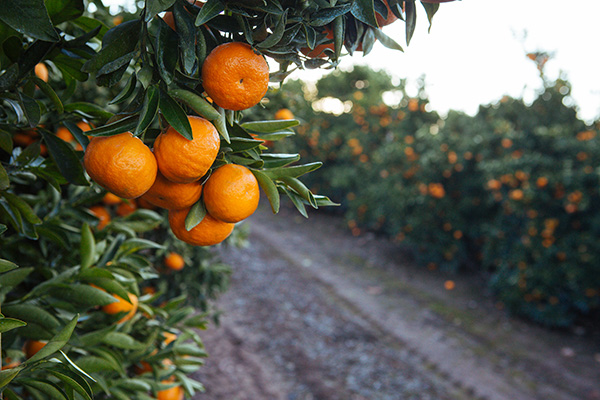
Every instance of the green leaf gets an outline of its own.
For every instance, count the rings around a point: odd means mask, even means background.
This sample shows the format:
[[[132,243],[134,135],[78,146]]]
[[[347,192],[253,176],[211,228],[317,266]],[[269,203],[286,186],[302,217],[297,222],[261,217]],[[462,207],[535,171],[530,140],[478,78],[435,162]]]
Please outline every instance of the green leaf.
[[[280,206],[280,198],[279,193],[276,186],[270,177],[260,171],[255,170],[251,170],[258,182],[261,187],[265,193],[270,203],[270,205],[274,214],[278,213]]]
[[[89,185],[84,173],[81,161],[79,159],[72,146],[56,136],[48,133],[43,130],[40,130],[42,136],[48,148],[49,152],[62,175],[71,183],[76,185],[87,186]]]
[[[1,393],[4,388],[4,387],[8,385],[24,368],[25,367],[21,365],[14,368],[12,368],[0,371],[0,391]]]
[[[279,43],[282,38],[285,31],[285,27],[287,22],[287,16],[288,10],[286,10],[279,18],[276,25],[273,29],[273,33],[270,35],[263,41],[256,46],[262,48],[268,49],[274,46]]]
[[[22,268],[14,269],[11,271],[4,273],[0,276],[0,290],[9,290],[18,285],[25,280],[30,273],[35,269],[30,267],[28,268]]]
[[[49,368],[47,371],[59,379],[78,393],[86,400],[92,400],[93,396],[92,390],[89,384],[79,375],[74,373],[67,368],[60,364],[58,364],[52,368]],[[66,359],[70,361],[67,357],[63,354]],[[86,376],[90,376],[86,374]]]
[[[63,22],[68,21],[75,19],[79,17],[83,14],[84,9],[84,5],[82,0],[45,0],[46,7],[49,15],[54,25],[57,25]]]
[[[79,81],[82,82],[86,81],[88,79],[89,75],[81,70],[83,66],[83,62],[79,60],[69,57],[63,54],[58,54],[53,60],[54,63],[61,72],[65,80],[70,77]]]
[[[138,136],[145,132],[155,119],[158,110],[159,102],[159,91],[156,86],[150,86],[146,92],[139,121],[134,133],[135,136]]]
[[[61,39],[53,26],[43,0],[2,0],[0,3],[0,20],[19,32],[40,40],[52,42],[57,42]]]
[[[16,264],[10,261],[4,259],[0,259],[0,274],[3,273],[19,268],[20,267]]]
[[[146,346],[145,344],[137,341],[132,337],[124,333],[118,332],[111,332],[107,334],[103,340],[104,343],[114,347],[123,349],[132,350],[139,350],[145,348]]]
[[[189,231],[199,224],[203,220],[207,213],[207,212],[202,199],[198,200],[190,209],[186,217],[185,222],[185,227],[187,231]]]
[[[315,194],[314,197],[318,206],[320,207],[327,206],[340,206],[340,204],[334,202],[327,197],[322,195],[319,195]]]
[[[310,191],[301,181],[296,178],[288,177],[281,177],[279,180],[291,188],[310,204],[313,208],[317,209],[318,205],[314,196]]]
[[[138,116],[134,115],[130,115],[112,122],[103,126],[87,131],[85,135],[92,136],[110,136],[122,133],[127,132],[133,131],[137,125],[138,121]]]
[[[219,118],[218,118],[213,121],[212,121],[222,138],[228,143],[230,143],[230,139],[229,134],[227,128],[227,124],[225,110],[220,108],[219,112],[220,114]]]
[[[20,92],[17,92],[19,96],[20,100],[20,104],[23,111],[28,122],[30,127],[35,127],[39,124],[41,116],[41,111],[40,106],[36,100]]]
[[[276,153],[274,154],[263,154],[262,158],[264,162],[264,169],[270,169],[279,167],[283,167],[292,163],[300,160],[300,154],[288,154]]]
[[[27,387],[35,389],[43,393],[49,397],[47,398],[59,400],[60,399],[69,400],[66,394],[54,383],[50,381],[39,379],[40,378],[34,379],[27,378],[25,379],[20,379],[19,383]]]
[[[40,306],[27,303],[25,304],[21,304],[5,305],[2,310],[5,314],[7,316],[25,321],[28,325],[36,324],[40,326],[49,333],[55,331],[61,325],[54,315]]]
[[[180,105],[168,95],[165,91],[161,90],[160,93],[160,110],[167,122],[179,133],[188,140],[193,140],[193,136],[190,124],[187,115]]]
[[[112,62],[122,57],[132,53],[138,44],[142,20],[132,20],[123,23],[109,30],[104,36],[102,49],[94,57],[84,64],[83,71],[88,72],[97,72],[107,64]]]
[[[423,7],[425,8],[429,23],[428,33],[429,32],[430,32],[432,25],[433,18],[440,6],[440,4],[438,3],[424,3],[422,2]]]
[[[299,125],[299,121],[294,119],[295,120],[283,120],[261,121],[256,121],[248,122],[241,124],[241,127],[245,129],[246,131],[259,134],[260,133],[272,133],[286,129],[295,126]]]
[[[330,23],[338,17],[342,16],[350,11],[352,7],[352,3],[346,3],[335,7],[331,7],[323,8],[311,15],[310,20],[310,25],[319,27],[326,25]]]
[[[374,30],[375,37],[386,47],[395,50],[404,51],[402,47],[395,41],[380,30]]]
[[[81,268],[85,269],[91,266],[93,262],[95,255],[95,241],[92,230],[87,223],[84,223],[82,227],[81,234],[80,252],[81,256]]]
[[[57,113],[61,115],[64,111],[64,107],[61,100],[51,86],[46,82],[36,77],[35,76],[34,80],[38,88],[40,88],[45,95],[49,98],[54,105]]]
[[[168,94],[176,100],[180,101],[189,107],[198,114],[204,118],[210,121],[216,120],[220,117],[220,113],[207,101],[202,97],[190,91],[183,89],[173,89],[169,90]]]
[[[12,135],[8,132],[4,130],[0,129],[0,149],[2,149],[8,153],[12,153],[13,148]]]
[[[0,163],[0,191],[3,191],[7,189],[10,185],[10,181],[7,173],[3,166]]]
[[[86,284],[56,284],[51,285],[50,292],[53,297],[69,302],[78,306],[85,307],[102,306],[117,302],[116,298],[110,294]]]
[[[14,86],[18,81],[20,73],[19,65],[16,62],[4,70],[0,76],[0,90],[6,90]]]
[[[263,143],[263,141],[259,140],[237,137],[231,138],[230,148],[235,152],[239,152],[251,149],[257,147]]]
[[[322,162],[314,162],[306,164],[295,166],[280,168],[276,168],[268,170],[264,170],[263,173],[272,179],[276,180],[282,177],[292,177],[296,178],[300,176],[313,171],[317,169],[322,166]]]
[[[75,123],[70,121],[65,121],[63,122],[65,126],[71,133],[74,137],[80,144],[82,147],[84,151],[89,143],[89,140],[86,133],[84,133],[82,129]]]
[[[406,42],[408,46],[414,33],[416,26],[416,10],[414,0],[405,0],[405,8],[406,22],[405,20],[406,28]]]
[[[114,114],[95,104],[87,102],[73,102],[65,105],[65,111],[70,112],[75,112],[88,118],[101,119],[99,120],[105,121],[113,117]]]
[[[23,364],[31,364],[43,359],[53,354],[65,346],[72,334],[76,326],[79,315],[75,315],[75,317],[58,333],[52,338],[48,342],[48,343],[33,356],[24,362]]]
[[[119,104],[127,100],[133,93],[135,89],[137,82],[136,74],[131,74],[129,79],[123,89],[116,97],[111,100],[108,104]]]
[[[0,235],[4,233],[7,229],[7,226],[3,224],[0,224]],[[0,273],[2,272],[1,267],[0,265]]]
[[[285,193],[290,199],[296,208],[300,213],[300,214],[306,218],[308,218],[308,215],[304,204],[301,197],[294,192],[291,191],[286,188],[282,188]]]
[[[366,24],[376,28],[378,27],[374,9],[374,0],[354,0],[350,11],[358,20],[363,22]]]
[[[159,21],[159,29],[158,34],[156,37],[156,59],[160,75],[167,84],[171,84],[173,80],[174,71],[177,64],[178,54],[178,36],[161,18]]]
[[[100,29],[98,35],[99,39],[102,39],[104,35],[108,32],[109,28],[101,21],[97,19],[85,16],[81,16],[73,21],[75,25],[76,25],[85,30],[88,31],[95,29],[99,27]]]
[[[0,313],[0,334],[11,330],[17,328],[28,325],[25,322],[17,319],[9,318],[2,317]]]
[[[204,5],[199,12],[195,21],[195,26],[200,26],[206,23],[221,13],[225,10],[225,4],[219,0],[211,0]]]
[[[35,213],[28,203],[18,196],[11,193],[6,192],[1,195],[9,202],[9,203],[16,208],[25,219],[28,222],[32,224],[40,224],[42,221]]]
[[[187,74],[192,75],[196,61],[196,51],[195,36],[196,30],[193,17],[184,7],[181,2],[177,2],[174,7],[173,16],[174,14],[174,20],[177,27],[177,32],[179,40],[179,48],[181,51],[181,58],[184,70]]]
[[[146,0],[146,12],[145,21],[148,22],[155,16],[159,13],[167,9],[172,6],[175,2],[175,0]]]

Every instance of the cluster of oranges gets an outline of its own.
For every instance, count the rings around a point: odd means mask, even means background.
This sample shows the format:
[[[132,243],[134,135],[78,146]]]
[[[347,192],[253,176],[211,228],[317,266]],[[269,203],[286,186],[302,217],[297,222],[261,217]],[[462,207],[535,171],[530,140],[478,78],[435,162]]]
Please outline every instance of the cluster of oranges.
[[[156,139],[152,150],[130,132],[126,132],[113,136],[92,138],[85,151],[84,164],[87,172],[94,181],[119,198],[149,202],[156,206],[169,210],[169,224],[176,237],[192,245],[207,246],[219,243],[230,235],[236,223],[250,216],[257,209],[259,198],[258,183],[252,172],[244,166],[233,164],[226,164],[210,172],[220,149],[220,138],[217,130],[211,122],[199,116],[187,116],[194,139],[188,140],[172,127],[161,133]],[[269,69],[264,57],[258,54],[247,44],[234,42],[217,46],[205,59],[202,69],[203,85],[207,95],[220,107],[231,110],[241,110],[254,106],[262,99],[268,87]],[[201,222],[191,229],[186,229],[186,218],[191,208],[202,198],[207,212]]]

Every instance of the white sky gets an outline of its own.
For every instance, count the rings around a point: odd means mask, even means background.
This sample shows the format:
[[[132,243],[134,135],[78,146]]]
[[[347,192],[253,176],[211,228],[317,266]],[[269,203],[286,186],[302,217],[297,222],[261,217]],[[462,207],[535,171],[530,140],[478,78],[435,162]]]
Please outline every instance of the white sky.
[[[556,79],[562,70],[573,86],[573,97],[580,110],[579,116],[587,121],[600,117],[600,55],[598,51],[598,42],[600,38],[600,25],[597,21],[600,11],[600,0],[464,0],[442,4],[434,19],[431,33],[427,34],[428,22],[423,8],[418,4],[418,26],[409,47],[405,46],[404,22],[399,21],[385,28],[384,32],[398,41],[405,49],[404,53],[388,49],[377,43],[371,53],[363,59],[359,53],[352,58],[347,57],[341,62],[342,69],[355,63],[367,64],[376,69],[385,69],[394,76],[414,82],[424,74],[432,109],[444,113],[450,108],[474,114],[479,105],[497,101],[505,94],[531,101],[542,85],[534,64],[526,58],[525,53],[539,50],[551,52],[554,56],[546,65],[547,78]],[[322,75],[324,71],[300,71],[291,75],[294,79],[313,80]],[[105,0],[107,4],[124,4],[126,0]]]
[[[580,109],[579,116],[588,121],[600,116],[600,56],[598,52],[600,0],[463,0],[442,4],[434,18],[431,32],[427,34],[428,22],[424,10],[418,5],[418,26],[409,47],[405,46],[404,22],[399,21],[385,28],[384,32],[400,43],[405,49],[404,53],[387,49],[378,43],[367,57],[357,56],[345,58],[341,64],[343,68],[353,63],[369,65],[376,69],[385,69],[393,75],[414,82],[423,74],[433,110],[444,113],[449,109],[462,110],[471,114],[475,113],[479,105],[497,101],[505,94],[531,101],[542,85],[535,64],[525,57],[525,53],[540,50],[552,53],[554,57],[547,63],[545,72],[548,78],[556,79],[562,70],[573,86],[572,96]],[[319,74],[311,70],[292,75],[301,79],[315,79]]]

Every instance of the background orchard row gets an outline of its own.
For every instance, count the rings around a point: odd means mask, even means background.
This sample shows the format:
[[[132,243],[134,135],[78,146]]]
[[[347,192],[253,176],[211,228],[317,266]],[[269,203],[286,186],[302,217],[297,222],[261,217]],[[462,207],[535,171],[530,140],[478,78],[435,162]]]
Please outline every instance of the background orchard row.
[[[287,83],[287,89],[271,95],[264,111],[269,114],[281,108],[291,109],[304,123],[298,129],[292,145],[308,160],[324,160],[325,166],[306,180],[311,189],[328,193],[334,201],[339,201],[349,229],[357,236],[369,230],[384,234],[412,249],[418,263],[429,269],[478,270],[486,276],[502,304],[514,312],[549,326],[567,326],[582,318],[589,322],[597,315],[600,304],[600,246],[597,240],[600,218],[599,178],[600,142],[597,123],[587,124],[578,119],[575,107],[564,105],[571,89],[567,81],[544,82],[544,88],[532,104],[506,97],[494,104],[481,107],[474,117],[451,111],[444,120],[430,108],[422,85],[418,95],[408,96],[404,81],[394,84],[388,75],[356,66],[352,72],[335,72],[311,86],[296,82]],[[282,144],[275,144],[279,150],[286,150]],[[392,100],[385,104],[382,95]]]

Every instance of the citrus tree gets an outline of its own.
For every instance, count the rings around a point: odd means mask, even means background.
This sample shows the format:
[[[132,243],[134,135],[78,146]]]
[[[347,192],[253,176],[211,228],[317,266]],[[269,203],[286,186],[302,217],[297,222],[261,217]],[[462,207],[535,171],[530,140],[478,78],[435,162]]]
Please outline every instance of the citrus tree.
[[[112,15],[100,0],[1,0],[0,5],[0,319],[1,348],[0,397],[9,399],[52,398],[180,399],[202,390],[202,384],[190,378],[206,356],[198,330],[218,315],[209,301],[226,288],[230,269],[215,259],[205,246],[243,240],[244,232],[234,226],[255,212],[261,188],[276,213],[283,194],[304,214],[305,208],[335,205],[325,196],[313,193],[297,178],[320,167],[321,161],[301,164],[298,153],[272,153],[265,144],[293,135],[296,119],[254,120],[243,117],[264,97],[270,82],[280,82],[297,68],[337,67],[343,54],[368,53],[376,41],[396,50],[402,47],[379,28],[398,19],[405,20],[407,43],[414,32],[417,10],[415,0],[319,0],[214,0],[190,2],[182,0],[146,0],[137,12]],[[442,1],[422,1],[430,21]],[[267,59],[280,67],[270,69]]]

